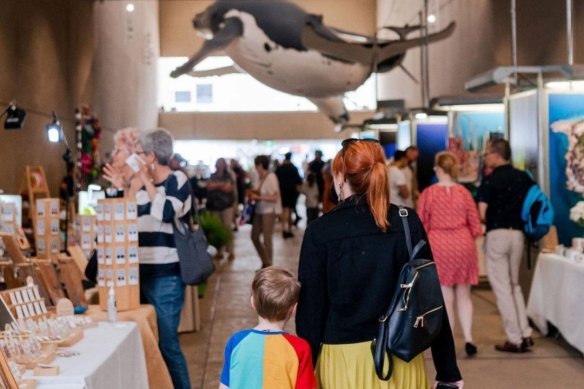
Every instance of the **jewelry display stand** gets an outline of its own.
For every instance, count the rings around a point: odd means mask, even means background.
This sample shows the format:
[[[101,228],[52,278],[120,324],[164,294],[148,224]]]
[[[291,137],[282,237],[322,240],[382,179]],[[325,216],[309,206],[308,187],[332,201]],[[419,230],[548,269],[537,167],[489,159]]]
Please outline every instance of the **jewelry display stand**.
[[[139,285],[138,242],[137,206],[134,201],[123,198],[98,200],[97,213],[97,251],[98,269],[97,280],[101,310],[107,310],[107,305],[109,285],[113,283],[115,289],[117,310],[122,311],[136,309],[140,306]]]
[[[60,200],[56,198],[51,198],[47,199],[40,199],[36,200],[35,212],[33,215],[34,219],[36,251],[37,251],[37,258],[42,259],[49,259],[56,262],[61,248],[60,227]]]
[[[5,303],[16,319],[26,319],[30,318],[35,320],[44,317],[48,316],[48,311],[45,303],[45,299],[41,296],[38,286],[34,285],[1,291],[0,294]]]
[[[75,234],[78,244],[88,260],[96,246],[95,242],[97,235],[97,215],[77,215],[75,226]]]

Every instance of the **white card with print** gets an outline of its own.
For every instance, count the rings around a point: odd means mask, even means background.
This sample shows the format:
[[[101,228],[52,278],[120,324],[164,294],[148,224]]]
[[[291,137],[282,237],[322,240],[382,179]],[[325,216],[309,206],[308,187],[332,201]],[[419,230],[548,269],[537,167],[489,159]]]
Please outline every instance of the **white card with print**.
[[[58,235],[60,231],[59,220],[57,219],[51,219],[51,235]]]
[[[44,217],[46,213],[45,207],[45,203],[43,202],[37,202],[37,205],[36,212],[39,217]]]
[[[128,255],[128,262],[131,263],[139,263],[138,248],[137,246],[129,246],[127,247]]]
[[[113,254],[112,249],[111,247],[107,247],[105,250],[105,261],[106,265],[112,265],[112,258]]]
[[[36,300],[36,297],[35,296],[32,288],[28,288],[27,290],[26,288],[26,291],[28,294],[30,301],[32,301]]]
[[[101,265],[105,264],[105,250],[101,247],[96,250],[96,252],[98,264],[102,264]]]
[[[102,221],[104,220],[103,209],[103,204],[100,202],[99,201],[95,208],[97,221]]]
[[[137,224],[129,224],[128,227],[128,241],[133,242],[139,241],[138,240],[138,228]]]
[[[104,243],[104,228],[102,225],[98,225],[97,228],[97,239],[98,243]]]
[[[21,292],[21,290],[17,290],[16,292],[15,290],[15,295],[17,303],[18,304],[23,304],[23,298]]]
[[[37,315],[41,315],[43,313],[39,302],[37,301],[35,301],[34,304],[34,310],[36,314]]]
[[[14,292],[9,292],[10,302],[11,300],[11,305],[15,305],[17,304],[16,297]]]
[[[126,273],[125,269],[117,269],[116,274],[116,285],[119,286],[126,286],[127,284]]]
[[[117,224],[115,228],[115,242],[118,243],[122,243],[126,241],[126,236],[125,225],[123,224]]]
[[[59,213],[59,200],[53,199],[50,202],[50,215],[53,216],[60,216]]]
[[[105,243],[112,243],[113,239],[112,240],[112,235],[113,233],[111,225],[105,225],[104,228],[104,239]]]
[[[124,203],[118,202],[120,203],[115,203],[114,210],[114,220],[119,221],[123,221],[125,217],[125,214]]]
[[[45,233],[45,224],[44,220],[37,220],[37,235],[44,235]]]
[[[29,303],[31,301],[29,297],[28,293],[26,289],[24,289],[20,292],[22,292],[22,296],[24,304],[25,303]]]
[[[91,250],[92,248],[92,243],[93,243],[91,238],[92,238],[91,234],[83,233],[81,239],[81,246],[83,250]]]
[[[126,205],[126,219],[129,220],[135,220],[137,217],[137,204],[134,202],[128,202]]]
[[[41,298],[39,291],[38,286],[35,286],[33,289],[34,295],[36,300],[40,300]]]
[[[58,254],[60,251],[59,243],[59,239],[57,238],[51,238],[50,241],[50,252],[53,254]]]
[[[125,251],[126,253],[125,247],[117,247],[116,250],[116,263],[119,264],[125,264],[126,262],[126,256]]]
[[[128,276],[129,280],[128,281],[129,285],[138,285],[139,283],[139,269],[135,267],[133,267],[128,269]]]
[[[104,213],[103,219],[106,221],[111,221],[112,213],[112,207],[111,203],[104,203],[103,210],[103,215]]]
[[[105,271],[102,269],[98,269],[97,277],[98,285],[98,286],[103,287],[106,285],[105,280]]]

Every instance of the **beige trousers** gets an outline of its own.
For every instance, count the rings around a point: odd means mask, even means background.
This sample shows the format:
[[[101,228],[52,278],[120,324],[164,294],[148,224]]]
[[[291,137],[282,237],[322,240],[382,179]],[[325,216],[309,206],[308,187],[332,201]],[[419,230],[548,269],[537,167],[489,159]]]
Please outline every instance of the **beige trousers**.
[[[262,261],[263,267],[271,266],[273,263],[273,234],[276,218],[276,214],[273,213],[261,214],[256,213],[253,219],[251,234],[251,239]],[[260,238],[260,235],[263,235],[263,242]]]
[[[523,338],[531,336],[532,331],[528,323],[525,305],[525,301],[519,281],[519,270],[523,255],[524,236],[522,231],[509,229],[495,229],[487,233],[485,241],[485,263],[489,281],[497,299],[497,304],[503,321],[503,325],[508,341],[517,344],[521,344]]]

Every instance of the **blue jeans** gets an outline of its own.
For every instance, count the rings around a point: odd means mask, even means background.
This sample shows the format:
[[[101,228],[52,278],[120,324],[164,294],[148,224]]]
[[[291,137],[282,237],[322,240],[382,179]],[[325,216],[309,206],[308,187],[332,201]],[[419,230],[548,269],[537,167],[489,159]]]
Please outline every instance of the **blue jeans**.
[[[151,277],[145,278],[140,280],[141,295],[143,302],[153,305],[156,311],[159,337],[159,347],[172,379],[173,383],[175,389],[191,389],[187,363],[180,347],[178,335],[178,329],[181,311],[184,303],[185,287],[179,275],[168,275],[170,276]]]

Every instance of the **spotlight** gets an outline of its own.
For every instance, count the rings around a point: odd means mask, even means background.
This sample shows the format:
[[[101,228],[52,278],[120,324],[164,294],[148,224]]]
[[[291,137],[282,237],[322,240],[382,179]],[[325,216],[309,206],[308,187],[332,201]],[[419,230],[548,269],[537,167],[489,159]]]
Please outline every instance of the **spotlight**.
[[[62,127],[59,121],[55,112],[52,113],[53,117],[53,121],[46,126],[46,131],[49,142],[53,143],[57,143],[61,141],[62,137]]]
[[[127,12],[133,12],[135,9],[135,7],[133,3],[130,3],[126,5],[126,8]]]
[[[6,108],[2,114],[0,114],[0,117],[6,114],[6,118],[4,124],[4,129],[19,129],[22,127],[26,114],[24,110],[17,107],[14,103],[10,103]]]
[[[427,17],[427,22],[431,24],[435,23],[437,18],[436,17],[434,14],[429,14]]]

